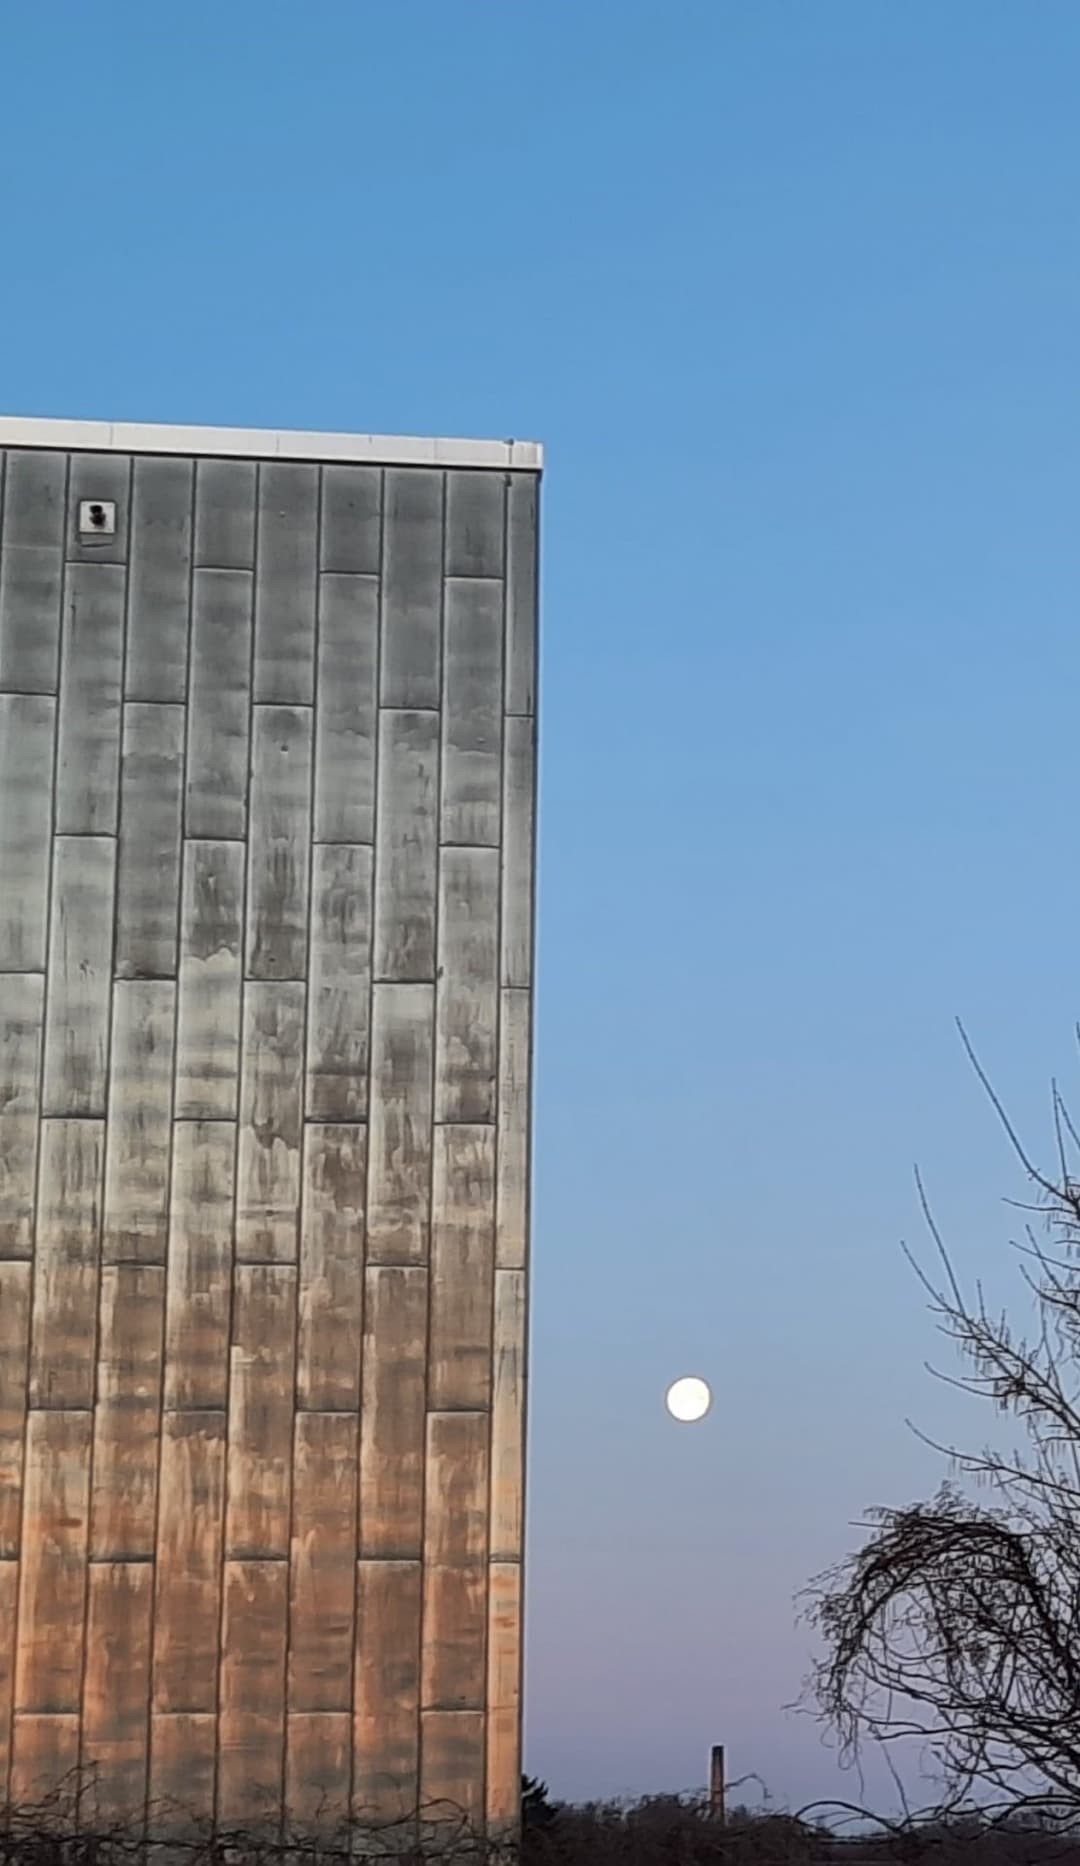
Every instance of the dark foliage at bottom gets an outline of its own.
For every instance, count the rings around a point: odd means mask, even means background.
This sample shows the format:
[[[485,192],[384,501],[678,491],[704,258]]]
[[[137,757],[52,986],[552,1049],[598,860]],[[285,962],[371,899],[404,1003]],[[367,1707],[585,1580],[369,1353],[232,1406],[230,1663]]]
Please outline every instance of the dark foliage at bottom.
[[[322,1832],[233,1831],[177,1836],[163,1810],[147,1834],[133,1826],[105,1826],[92,1820],[93,1793],[55,1797],[41,1808],[0,1810],[0,1866],[370,1866],[392,1861],[398,1866],[447,1866],[457,1861],[483,1866],[692,1866],[1080,1866],[1080,1818],[1022,1805],[996,1812],[929,1814],[889,1822],[857,1809],[823,1807],[796,1815],[736,1808],[718,1820],[701,1797],[668,1795],[574,1806],[552,1801],[544,1783],[527,1778],[523,1784],[521,1834],[511,1842],[478,1837],[460,1815],[446,1805],[422,1810],[414,1819],[376,1828],[359,1823]]]

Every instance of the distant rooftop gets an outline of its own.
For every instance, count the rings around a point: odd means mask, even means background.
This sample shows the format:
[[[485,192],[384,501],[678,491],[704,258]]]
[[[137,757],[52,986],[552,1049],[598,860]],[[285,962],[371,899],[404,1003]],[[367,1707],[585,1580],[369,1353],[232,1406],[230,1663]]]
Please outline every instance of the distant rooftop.
[[[74,421],[0,416],[0,447],[37,447],[64,450],[357,462],[372,464],[507,469],[540,472],[543,466],[543,446],[531,441],[454,439],[166,425],[119,422]]]

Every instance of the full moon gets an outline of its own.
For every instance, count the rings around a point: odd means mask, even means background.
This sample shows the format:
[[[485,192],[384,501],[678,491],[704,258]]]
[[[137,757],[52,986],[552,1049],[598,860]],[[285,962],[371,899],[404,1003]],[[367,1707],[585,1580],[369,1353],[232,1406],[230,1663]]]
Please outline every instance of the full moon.
[[[689,1376],[678,1379],[669,1388],[666,1395],[666,1403],[669,1413],[679,1422],[694,1422],[703,1418],[711,1407],[712,1397],[708,1384],[698,1377]]]

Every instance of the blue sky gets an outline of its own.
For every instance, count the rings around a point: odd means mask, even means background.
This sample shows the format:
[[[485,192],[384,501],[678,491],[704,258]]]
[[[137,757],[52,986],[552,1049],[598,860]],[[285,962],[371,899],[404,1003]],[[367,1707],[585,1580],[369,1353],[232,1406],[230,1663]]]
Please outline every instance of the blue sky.
[[[0,170],[4,178],[0,404],[7,413],[540,438],[546,443],[542,819],[528,1765],[567,1795],[689,1786],[703,1779],[710,1742],[792,1804],[852,1787],[810,1723],[786,1714],[808,1660],[792,1597],[809,1575],[850,1546],[866,1505],[913,1500],[938,1479],[904,1417],[944,1433],[989,1427],[924,1374],[936,1338],[897,1241],[921,1238],[910,1167],[919,1160],[962,1272],[1006,1292],[1014,1165],[964,1062],[951,1020],[961,1013],[1019,1123],[1041,1140],[1049,1075],[1080,1079],[1072,1027],[1080,1007],[1076,714],[1080,686],[1079,11],[1073,2],[748,0],[352,0],[185,2],[11,8],[0,67]],[[662,1415],[663,1385],[684,1370],[706,1374],[718,1397],[705,1425],[678,1429]]]

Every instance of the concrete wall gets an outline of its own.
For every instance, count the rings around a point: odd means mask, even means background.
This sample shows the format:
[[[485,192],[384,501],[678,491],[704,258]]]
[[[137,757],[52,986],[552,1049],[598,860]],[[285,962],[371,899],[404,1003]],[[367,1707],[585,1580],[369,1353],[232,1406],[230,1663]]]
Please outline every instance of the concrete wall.
[[[536,476],[533,472],[102,451],[20,446],[3,458],[0,614],[0,1799],[33,1800],[76,1765],[95,1766],[102,1817],[171,1809],[239,1824],[288,1807],[300,1821],[355,1811],[389,1819],[445,1797],[494,1827],[515,1817],[518,1784],[534,790]],[[79,504],[115,501],[115,535],[82,535]]]

